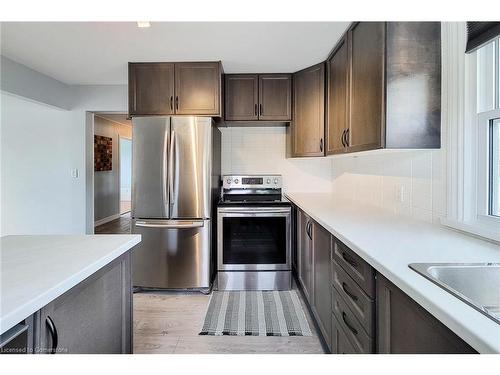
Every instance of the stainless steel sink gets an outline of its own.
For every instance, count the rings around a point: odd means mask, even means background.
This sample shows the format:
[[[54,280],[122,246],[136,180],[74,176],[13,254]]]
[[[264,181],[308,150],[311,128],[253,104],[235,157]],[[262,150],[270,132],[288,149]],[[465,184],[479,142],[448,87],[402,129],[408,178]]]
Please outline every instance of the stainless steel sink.
[[[453,263],[412,263],[409,267],[455,296],[484,314],[496,322],[500,324],[500,263],[471,263],[467,264]]]

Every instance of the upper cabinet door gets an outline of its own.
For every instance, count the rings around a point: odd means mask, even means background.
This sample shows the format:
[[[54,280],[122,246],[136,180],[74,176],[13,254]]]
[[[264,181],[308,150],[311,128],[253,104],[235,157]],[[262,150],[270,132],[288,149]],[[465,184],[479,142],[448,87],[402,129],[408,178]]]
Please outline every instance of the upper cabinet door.
[[[175,113],[186,115],[207,115],[220,116],[220,93],[221,77],[220,64],[216,62],[200,63],[197,62],[193,63],[175,63]]]
[[[349,71],[349,61],[347,35],[342,38],[327,63],[327,91],[327,99],[326,148],[326,154],[331,155],[345,152],[346,143],[345,140],[345,134],[349,126],[348,99]]]
[[[324,64],[321,63],[301,71],[294,74],[294,118],[292,126],[293,138],[293,156],[324,156],[324,150]]]
[[[225,119],[229,121],[234,121],[245,120],[249,121],[254,120],[258,120],[258,75],[254,74],[243,74],[239,75],[225,75]]]
[[[174,114],[174,63],[129,63],[129,115],[151,115]]]
[[[259,120],[280,121],[291,121],[291,74],[261,74],[259,77]]]
[[[359,22],[349,31],[351,52],[351,82],[350,105],[350,127],[346,137],[349,151],[359,151],[378,148],[382,147],[382,132],[384,121],[384,84],[385,26],[384,22]]]

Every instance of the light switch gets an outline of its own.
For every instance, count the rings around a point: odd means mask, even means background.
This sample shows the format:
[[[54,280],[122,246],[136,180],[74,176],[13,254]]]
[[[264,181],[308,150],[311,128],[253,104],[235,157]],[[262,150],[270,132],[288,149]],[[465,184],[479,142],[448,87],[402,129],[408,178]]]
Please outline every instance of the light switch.
[[[79,170],[75,168],[76,169],[71,169],[71,176],[74,178],[78,178],[79,176]]]

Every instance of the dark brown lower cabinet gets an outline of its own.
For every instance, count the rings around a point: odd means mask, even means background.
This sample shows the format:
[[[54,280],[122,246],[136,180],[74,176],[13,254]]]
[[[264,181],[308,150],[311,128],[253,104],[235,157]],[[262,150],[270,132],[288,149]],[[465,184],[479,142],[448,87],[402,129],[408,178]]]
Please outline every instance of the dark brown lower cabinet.
[[[313,305],[313,298],[312,300],[313,293],[312,282],[313,284],[312,275],[313,269],[312,248],[313,234],[311,230],[312,220],[302,211],[298,209],[297,230],[297,275],[306,299],[309,304]]]
[[[314,290],[313,295],[313,311],[326,343],[330,346],[331,328],[331,291],[332,287],[331,278],[331,234],[317,223],[313,222],[312,228],[313,234],[313,286]]]
[[[332,330],[331,337],[331,342],[330,346],[332,354],[360,354],[360,352],[356,350],[355,346],[353,346],[347,337],[335,315],[332,312],[331,317],[331,326]]]
[[[412,354],[443,354],[476,353],[475,350],[397,287],[378,273],[377,278],[377,353]]]
[[[129,251],[117,259],[80,283],[41,309],[38,315],[38,341],[36,353],[50,353],[99,354],[132,353],[132,293]]]

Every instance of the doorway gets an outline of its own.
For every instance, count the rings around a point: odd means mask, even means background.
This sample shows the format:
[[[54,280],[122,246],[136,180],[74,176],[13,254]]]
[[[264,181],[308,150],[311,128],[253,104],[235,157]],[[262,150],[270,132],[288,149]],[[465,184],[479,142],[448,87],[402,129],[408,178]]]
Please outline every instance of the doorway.
[[[93,218],[94,234],[123,234],[130,233],[132,154],[132,125],[126,114],[98,112],[93,115],[93,159],[94,164],[93,173]]]
[[[120,156],[119,154],[120,164],[120,214],[122,215],[131,212],[131,185],[132,181],[131,177],[132,165],[132,142],[131,138],[120,136],[119,141],[120,141],[119,148]]]

